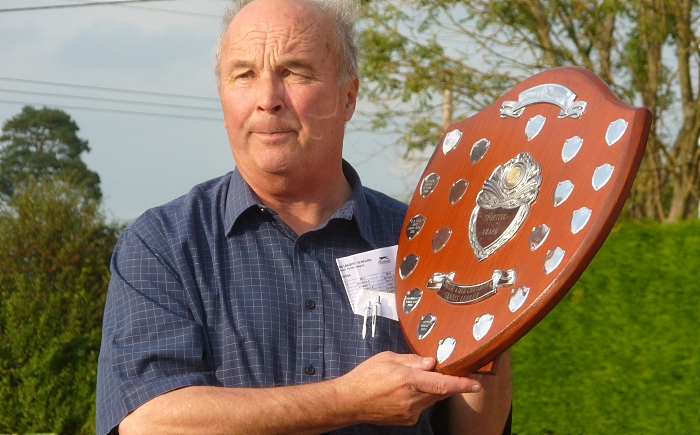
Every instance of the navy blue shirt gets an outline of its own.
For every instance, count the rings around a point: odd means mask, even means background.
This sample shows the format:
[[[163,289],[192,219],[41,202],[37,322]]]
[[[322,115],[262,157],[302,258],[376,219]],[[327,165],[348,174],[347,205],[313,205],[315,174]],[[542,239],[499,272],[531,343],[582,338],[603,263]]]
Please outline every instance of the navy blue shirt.
[[[374,354],[387,350],[409,353],[397,321],[379,317],[376,337],[361,338],[362,316],[354,315],[335,262],[337,258],[396,244],[406,210],[406,205],[362,186],[355,171],[344,162],[345,175],[353,188],[351,198],[319,229],[298,236],[270,209],[264,207],[237,171],[193,188],[188,194],[168,204],[149,210],[124,231],[112,256],[112,275],[107,298],[98,373],[97,406],[97,434],[107,434],[131,411],[158,395],[186,386],[267,387],[315,382],[340,377]],[[417,425],[410,428],[360,425],[338,430],[336,434],[430,433],[430,410],[424,412]]]

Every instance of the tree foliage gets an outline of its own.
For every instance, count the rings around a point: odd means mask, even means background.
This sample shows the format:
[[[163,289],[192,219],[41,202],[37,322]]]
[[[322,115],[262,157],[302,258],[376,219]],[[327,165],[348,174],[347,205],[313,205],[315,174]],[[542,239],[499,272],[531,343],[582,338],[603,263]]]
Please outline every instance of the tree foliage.
[[[372,128],[398,132],[407,154],[436,145],[448,123],[472,115],[492,102],[517,83],[542,70],[568,65],[585,67],[602,78],[620,98],[631,104],[645,106],[653,112],[654,120],[645,156],[626,209],[628,216],[652,218],[668,222],[691,218],[697,209],[700,192],[700,102],[698,84],[700,80],[700,55],[698,27],[700,7],[695,0],[365,0],[366,17],[360,37],[361,73],[365,82],[364,96],[379,107],[372,115]]]
[[[109,260],[116,238],[117,229],[106,224],[99,210],[100,203],[88,187],[77,188],[69,181],[56,175],[44,176],[40,179],[30,178],[16,188],[15,194],[0,207],[0,333],[0,433],[52,432],[61,434],[94,433],[96,368],[100,342],[102,314],[109,277]]]
[[[0,137],[0,198],[9,198],[19,186],[31,179],[36,179],[46,175],[62,174],[64,179],[75,185],[87,188],[90,196],[96,199],[101,199],[100,179],[97,173],[89,170],[80,155],[90,150],[88,142],[76,136],[79,128],[67,113],[57,109],[43,108],[38,110],[26,105],[19,114],[4,123]]]

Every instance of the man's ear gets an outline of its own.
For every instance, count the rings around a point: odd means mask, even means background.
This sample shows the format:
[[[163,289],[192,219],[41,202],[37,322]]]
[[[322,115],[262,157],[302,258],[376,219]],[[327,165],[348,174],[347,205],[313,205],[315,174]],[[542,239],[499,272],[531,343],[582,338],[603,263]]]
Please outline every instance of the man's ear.
[[[345,84],[342,89],[343,95],[346,99],[345,114],[345,122],[349,121],[352,117],[354,113],[356,106],[357,99],[359,88],[359,77],[354,77]]]

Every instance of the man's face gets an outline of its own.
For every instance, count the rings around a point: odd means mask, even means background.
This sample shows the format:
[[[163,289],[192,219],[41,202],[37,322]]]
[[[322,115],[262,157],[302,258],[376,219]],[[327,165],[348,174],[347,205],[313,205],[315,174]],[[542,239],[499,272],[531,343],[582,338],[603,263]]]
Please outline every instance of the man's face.
[[[300,0],[256,0],[241,10],[229,27],[222,42],[220,81],[219,91],[230,144],[238,168],[248,181],[267,174],[290,176],[316,171],[321,172],[331,165],[337,170],[342,153],[342,143],[345,123],[353,114],[358,83],[356,79],[339,88],[337,82],[337,70],[329,26],[316,9]]]

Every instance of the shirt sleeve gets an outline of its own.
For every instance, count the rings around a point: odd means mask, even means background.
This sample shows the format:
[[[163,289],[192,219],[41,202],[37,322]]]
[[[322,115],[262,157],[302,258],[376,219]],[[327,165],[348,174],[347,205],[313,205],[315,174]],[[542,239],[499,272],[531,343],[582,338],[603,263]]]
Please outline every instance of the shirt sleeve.
[[[126,229],[116,246],[111,265],[111,275],[104,316],[102,342],[98,366],[97,405],[96,415],[97,433],[101,435],[110,433],[126,415],[146,402],[169,391],[188,386],[217,385],[212,368],[205,358],[207,340],[202,322],[197,321],[192,312],[202,312],[192,307],[198,299],[184,288],[181,279],[163,254],[150,247],[134,230]]]

